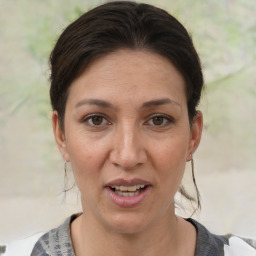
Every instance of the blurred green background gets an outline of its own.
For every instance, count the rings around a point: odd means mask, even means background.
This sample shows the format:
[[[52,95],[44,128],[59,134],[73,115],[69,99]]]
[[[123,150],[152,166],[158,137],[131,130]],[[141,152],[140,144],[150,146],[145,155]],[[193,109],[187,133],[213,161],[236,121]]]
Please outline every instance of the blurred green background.
[[[2,212],[2,219],[12,211],[16,212],[24,206],[18,199],[34,199],[38,202],[37,198],[56,196],[63,190],[63,163],[56,148],[52,132],[50,117],[51,112],[48,94],[49,86],[49,78],[48,56],[58,36],[65,27],[83,12],[105,1],[95,0],[78,0],[74,1],[62,0],[0,0],[0,7],[0,176],[0,207],[5,208]],[[256,171],[256,36],[256,0],[224,0],[220,1],[212,0],[145,0],[144,2],[153,4],[167,10],[182,22],[191,34],[201,59],[205,76],[205,90],[200,107],[204,114],[204,133],[201,145],[196,156],[196,171],[200,181],[200,176],[216,174],[233,173],[226,177],[228,187],[236,173],[248,175],[254,179]],[[15,213],[12,220],[18,231]],[[212,185],[211,189],[218,189],[218,185]],[[240,181],[245,176],[239,176]],[[8,206],[11,201],[13,206]]]

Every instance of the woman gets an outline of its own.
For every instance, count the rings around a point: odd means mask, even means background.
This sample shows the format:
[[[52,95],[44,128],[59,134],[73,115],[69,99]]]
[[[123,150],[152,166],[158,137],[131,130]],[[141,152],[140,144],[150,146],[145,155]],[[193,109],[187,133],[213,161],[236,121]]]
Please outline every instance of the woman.
[[[202,113],[196,109],[199,102],[203,83],[203,79],[200,62],[187,31],[177,20],[165,11],[149,5],[123,1],[117,1],[102,5],[86,13],[66,28],[55,45],[50,58],[52,71],[50,95],[53,109],[52,120],[56,142],[65,162],[70,162],[76,182],[81,194],[83,213],[71,216],[59,227],[41,237],[32,251],[32,256],[39,255],[177,255],[195,256],[218,255],[231,255],[234,238],[243,244],[245,255],[256,255],[252,245],[253,241],[246,241],[228,236],[217,236],[212,234],[202,225],[191,219],[184,219],[175,215],[175,206],[174,197],[178,189],[186,198],[191,199],[180,184],[186,163],[190,161],[200,142],[203,122]],[[199,193],[196,200],[200,206]]]

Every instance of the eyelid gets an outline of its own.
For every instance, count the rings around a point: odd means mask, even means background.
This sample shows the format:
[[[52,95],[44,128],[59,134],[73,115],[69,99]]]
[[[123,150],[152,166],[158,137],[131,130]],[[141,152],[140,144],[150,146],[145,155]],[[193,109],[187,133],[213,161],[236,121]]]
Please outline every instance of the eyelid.
[[[171,116],[164,114],[153,114],[149,116],[148,117],[146,123],[148,126],[149,121],[156,117],[163,117],[163,119],[164,119],[169,123],[166,125],[167,124],[163,125],[159,125],[158,126],[156,125],[152,125],[158,127],[163,127],[169,125],[175,122],[174,118],[171,117]]]
[[[110,121],[109,123],[108,117],[105,117],[107,116],[101,113],[95,113],[87,115],[81,119],[82,124],[83,123],[87,123],[88,126],[93,127],[99,127],[107,125],[110,125],[111,123]],[[108,122],[106,124],[102,124],[98,125],[89,124],[88,121],[94,117],[101,117],[106,121],[104,122]]]

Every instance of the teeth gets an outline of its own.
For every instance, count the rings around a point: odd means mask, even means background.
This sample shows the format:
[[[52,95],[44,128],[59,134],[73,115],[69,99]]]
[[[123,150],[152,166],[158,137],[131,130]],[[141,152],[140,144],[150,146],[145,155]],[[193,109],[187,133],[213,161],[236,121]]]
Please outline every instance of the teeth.
[[[130,197],[138,195],[140,192],[138,191],[134,192],[124,193],[120,191],[116,191],[114,192],[120,196],[126,197]]]
[[[115,189],[117,191],[125,191],[134,192],[139,189],[142,188],[146,187],[144,186],[146,185],[136,185],[132,186],[111,186],[111,188]]]

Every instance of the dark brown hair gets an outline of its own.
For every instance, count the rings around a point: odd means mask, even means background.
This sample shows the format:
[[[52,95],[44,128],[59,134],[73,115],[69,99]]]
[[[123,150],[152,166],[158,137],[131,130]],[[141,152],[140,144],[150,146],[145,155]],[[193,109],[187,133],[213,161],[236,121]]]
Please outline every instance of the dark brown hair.
[[[86,67],[96,59],[122,48],[135,50],[144,49],[154,52],[168,59],[179,71],[184,77],[186,84],[186,94],[189,119],[191,124],[196,114],[196,107],[199,102],[203,85],[203,78],[200,61],[191,39],[188,33],[181,23],[167,12],[163,10],[147,4],[141,4],[129,1],[114,1],[99,6],[82,15],[65,29],[59,38],[50,56],[51,74],[51,84],[50,93],[52,108],[58,112],[61,127],[64,131],[64,124],[65,108],[71,83],[86,69]],[[184,197],[191,199],[188,195]],[[198,193],[198,203],[200,204]]]

